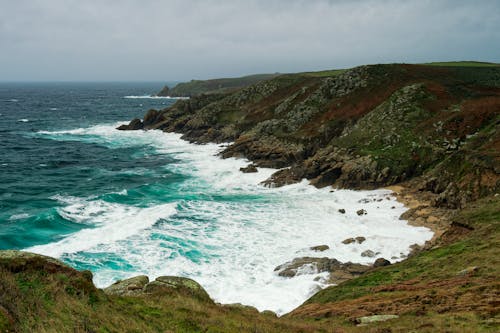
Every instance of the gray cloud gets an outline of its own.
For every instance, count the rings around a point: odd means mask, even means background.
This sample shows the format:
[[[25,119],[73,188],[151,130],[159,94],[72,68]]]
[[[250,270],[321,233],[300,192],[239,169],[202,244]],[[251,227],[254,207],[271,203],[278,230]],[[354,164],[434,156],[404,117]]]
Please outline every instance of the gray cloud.
[[[330,1],[326,0],[250,1],[226,0],[168,0],[122,0],[49,0],[0,0],[0,80],[179,80],[238,75],[261,72],[290,72],[345,67],[368,63],[389,62],[424,62],[438,60],[455,60],[472,59],[500,62],[500,1],[420,0],[411,1],[381,0]]]

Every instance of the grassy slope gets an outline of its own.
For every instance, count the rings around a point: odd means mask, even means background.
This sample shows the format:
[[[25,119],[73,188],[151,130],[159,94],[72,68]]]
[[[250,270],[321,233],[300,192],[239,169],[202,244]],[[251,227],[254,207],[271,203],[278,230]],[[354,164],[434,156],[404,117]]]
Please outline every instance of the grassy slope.
[[[436,62],[426,63],[423,65],[434,66],[440,66],[459,67],[495,67],[500,66],[500,64],[496,63],[485,62],[471,61],[453,61],[451,62]]]

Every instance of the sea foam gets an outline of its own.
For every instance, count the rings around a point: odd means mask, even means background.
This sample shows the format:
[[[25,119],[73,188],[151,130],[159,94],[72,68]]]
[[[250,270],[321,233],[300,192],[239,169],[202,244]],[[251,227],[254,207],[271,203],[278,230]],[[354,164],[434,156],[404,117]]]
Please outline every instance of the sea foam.
[[[68,220],[90,226],[57,242],[33,247],[28,250],[58,257],[93,267],[95,283],[100,287],[105,287],[117,279],[145,273],[152,278],[162,275],[176,275],[190,277],[201,283],[214,300],[223,303],[240,303],[254,306],[260,310],[268,309],[281,314],[287,313],[302,303],[319,289],[326,286],[327,273],[319,273],[312,267],[306,267],[294,278],[278,277],[275,267],[298,257],[306,256],[335,258],[343,262],[372,263],[374,259],[361,256],[362,251],[370,250],[393,262],[403,259],[413,243],[422,244],[433,236],[428,228],[410,226],[398,217],[407,209],[394,198],[388,190],[364,191],[317,189],[304,180],[299,183],[278,188],[268,188],[259,184],[277,170],[260,168],[258,173],[240,173],[239,168],[247,165],[249,160],[232,158],[222,159],[217,155],[224,147],[216,144],[194,145],[180,139],[181,135],[156,131],[116,131],[118,123],[56,132],[39,132],[38,135],[58,140],[77,140],[101,144],[111,148],[148,145],[157,154],[167,154],[177,161],[164,166],[168,171],[184,175],[186,180],[176,185],[181,198],[169,203],[142,207],[106,202],[97,198],[56,197],[63,206],[58,213]],[[342,239],[364,236],[367,240],[361,244],[343,244]],[[119,258],[127,264],[118,267],[105,264],[107,258]],[[331,249],[320,253],[312,251],[309,247],[327,244]],[[364,208],[368,214],[360,216],[355,212]],[[98,253],[105,259],[95,259]],[[345,208],[345,215],[338,212]],[[123,195],[131,195],[130,189]]]

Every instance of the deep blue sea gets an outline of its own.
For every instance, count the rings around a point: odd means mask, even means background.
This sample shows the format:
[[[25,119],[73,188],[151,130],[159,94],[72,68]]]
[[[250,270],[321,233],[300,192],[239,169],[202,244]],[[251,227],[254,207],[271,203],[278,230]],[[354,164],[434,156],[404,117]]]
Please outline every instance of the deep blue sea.
[[[237,302],[255,306],[260,310],[270,309],[281,314],[289,311],[326,284],[327,275],[310,267],[291,280],[279,277],[273,268],[300,256],[319,256],[309,247],[326,243],[331,249],[320,254],[344,261],[367,263],[372,259],[360,256],[362,251],[369,249],[395,261],[403,259],[411,244],[424,242],[433,235],[428,229],[409,226],[398,218],[405,209],[385,190],[361,192],[313,188],[305,182],[280,188],[266,188],[259,184],[276,170],[260,169],[256,174],[243,174],[238,170],[249,162],[241,159],[220,159],[216,154],[224,147],[213,144],[196,146],[180,139],[180,135],[158,131],[117,131],[117,126],[143,114],[150,108],[160,109],[175,103],[174,99],[148,97],[162,87],[162,83],[0,83],[0,249],[23,249],[59,258],[75,268],[92,270],[97,286],[105,287],[118,279],[144,273],[154,278],[160,275],[177,275],[190,277],[200,282],[215,300],[225,303]],[[341,240],[362,235],[368,239],[362,244],[346,246]],[[368,215],[358,216],[355,212],[359,208],[367,209]],[[338,213],[339,208],[347,209],[346,215]]]

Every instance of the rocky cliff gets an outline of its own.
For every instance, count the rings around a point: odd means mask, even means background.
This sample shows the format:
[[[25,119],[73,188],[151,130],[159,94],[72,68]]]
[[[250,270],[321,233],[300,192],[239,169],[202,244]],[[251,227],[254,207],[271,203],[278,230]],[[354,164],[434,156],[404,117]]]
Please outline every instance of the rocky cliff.
[[[136,120],[120,129],[158,129],[183,133],[183,138],[195,142],[235,142],[222,153],[223,157],[247,157],[257,166],[278,168],[289,167],[274,174],[265,184],[279,186],[306,178],[319,187],[330,185],[347,188],[373,188],[395,184],[418,177],[418,186],[439,195],[435,201],[435,205],[457,208],[480,197],[497,192],[500,186],[500,67],[495,65],[480,67],[411,65],[394,64],[363,66],[344,71],[331,71],[312,73],[286,74],[228,93],[203,94],[177,103],[168,109],[148,111],[143,122]]]

